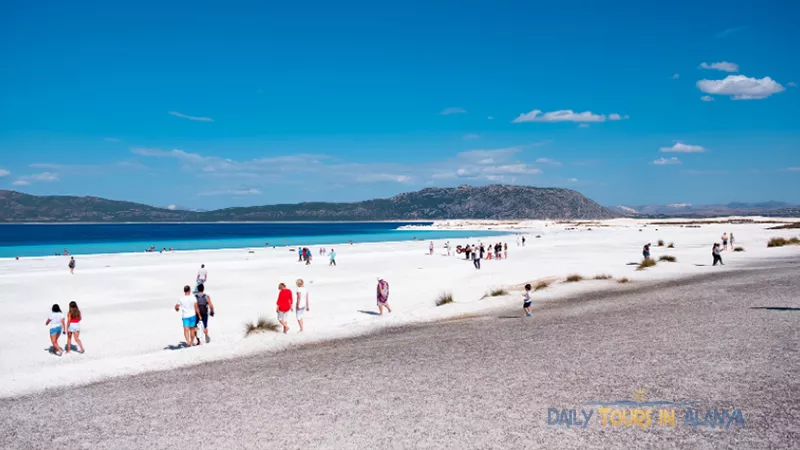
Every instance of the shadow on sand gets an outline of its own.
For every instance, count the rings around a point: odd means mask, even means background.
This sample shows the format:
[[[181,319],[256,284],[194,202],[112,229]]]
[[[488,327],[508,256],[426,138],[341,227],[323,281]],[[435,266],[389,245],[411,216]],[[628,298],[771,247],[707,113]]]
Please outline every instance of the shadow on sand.
[[[377,316],[381,315],[379,313],[375,311],[359,310],[358,311],[359,313],[376,316]]]
[[[178,350],[186,348],[188,348],[188,345],[184,342],[182,342],[176,345],[169,345],[165,347],[164,346],[164,350]]]
[[[800,311],[800,308],[794,307],[751,307],[750,309],[766,310],[779,311]]]

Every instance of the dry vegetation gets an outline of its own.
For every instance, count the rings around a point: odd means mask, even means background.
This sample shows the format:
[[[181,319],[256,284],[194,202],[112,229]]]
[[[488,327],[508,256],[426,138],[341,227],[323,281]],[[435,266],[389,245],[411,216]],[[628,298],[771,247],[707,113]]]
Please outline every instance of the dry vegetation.
[[[442,292],[437,298],[435,302],[436,306],[441,306],[447,304],[453,303],[454,301],[452,294],[453,293],[447,292]]]
[[[659,258],[659,261],[674,262],[678,261],[677,260],[676,257],[668,255],[664,255]]]
[[[620,283],[623,284],[631,282],[631,280],[630,279],[626,277],[623,277],[617,280],[619,284]]]
[[[735,247],[733,251],[736,252],[743,252],[746,250],[743,247],[739,246],[737,247]]]
[[[534,291],[537,291],[545,289],[551,284],[551,281],[547,281],[543,280],[536,283],[534,287]]]
[[[572,282],[579,282],[583,280],[584,279],[581,275],[575,274],[568,276],[565,280],[565,282],[569,283]]]
[[[277,332],[279,329],[279,324],[270,320],[269,320],[264,317],[260,317],[257,322],[253,323],[246,323],[244,328],[245,332],[244,336],[247,337],[252,334],[257,333],[261,333],[270,331],[273,332]]]
[[[596,280],[606,280],[614,278],[610,275],[606,274],[598,274],[593,278]]]
[[[788,239],[780,237],[771,238],[768,242],[767,247],[780,247],[788,245],[800,245],[800,241],[797,237],[793,237]]]
[[[656,261],[648,258],[649,259],[644,259],[639,265],[636,270],[642,270],[649,267],[652,267],[656,265]]]

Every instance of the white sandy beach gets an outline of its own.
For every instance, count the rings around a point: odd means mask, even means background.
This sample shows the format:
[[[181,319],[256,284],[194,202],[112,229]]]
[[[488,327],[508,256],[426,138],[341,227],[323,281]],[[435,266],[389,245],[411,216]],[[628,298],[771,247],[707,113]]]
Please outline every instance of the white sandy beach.
[[[336,247],[338,267],[328,267],[328,260],[313,246],[314,262],[309,267],[297,262],[297,253],[285,247],[247,249],[80,256],[75,275],[68,273],[66,257],[0,259],[0,306],[7,314],[5,339],[0,343],[0,396],[12,396],[45,389],[147,371],[158,370],[372,331],[378,328],[485,312],[500,305],[521,304],[520,293],[515,290],[507,296],[482,299],[491,288],[516,286],[523,283],[551,277],[561,278],[574,273],[589,277],[601,274],[630,278],[634,284],[659,279],[669,279],[742,267],[755,259],[797,255],[800,247],[766,248],[768,238],[798,236],[798,230],[766,230],[771,224],[705,224],[698,228],[644,224],[649,221],[623,219],[582,225],[548,222],[500,223],[453,221],[438,223],[439,228],[505,229],[526,235],[527,246],[517,247],[515,236],[487,238],[484,243],[508,242],[510,259],[483,262],[480,272],[461,256],[445,256],[444,241],[435,241],[435,256],[427,256],[428,242],[379,243]],[[183,339],[180,316],[173,308],[185,284],[192,284],[201,262],[209,269],[208,291],[218,311],[210,324],[212,343],[195,348],[178,348]],[[263,315],[273,320],[278,282],[293,286],[296,278],[303,278],[311,294],[311,310],[306,315],[306,332],[301,336],[294,321],[289,335],[270,333],[244,338],[244,324]],[[49,353],[48,330],[44,323],[54,302],[65,310],[69,301],[77,301],[83,313],[82,337],[87,353],[56,356]],[[614,280],[564,284],[559,281],[534,295],[534,305],[568,294],[617,286]],[[723,252],[724,267],[711,267],[711,244],[719,241],[723,232],[733,233],[745,253]],[[390,282],[392,315],[376,317],[375,288],[378,275]],[[671,254],[679,260],[640,271],[627,263],[641,261],[641,246],[651,241],[653,258]],[[450,290],[456,303],[440,307],[433,306],[437,294]],[[676,244],[674,250],[655,246],[659,239]],[[463,239],[451,241],[452,246],[469,243]]]

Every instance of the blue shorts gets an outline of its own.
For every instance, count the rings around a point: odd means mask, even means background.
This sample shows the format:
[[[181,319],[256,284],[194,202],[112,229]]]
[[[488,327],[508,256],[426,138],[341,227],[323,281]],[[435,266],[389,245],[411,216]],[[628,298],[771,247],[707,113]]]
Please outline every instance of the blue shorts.
[[[194,316],[186,318],[182,318],[183,326],[186,327],[193,328],[196,326],[197,322],[197,317],[195,316]]]
[[[59,327],[51,328],[50,329],[50,335],[61,335],[63,331],[61,326],[57,326]]]

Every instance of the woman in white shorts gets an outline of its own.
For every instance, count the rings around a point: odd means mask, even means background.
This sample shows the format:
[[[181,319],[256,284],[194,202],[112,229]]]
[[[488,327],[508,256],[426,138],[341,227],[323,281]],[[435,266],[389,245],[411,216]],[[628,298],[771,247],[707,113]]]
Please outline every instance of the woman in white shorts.
[[[299,324],[300,332],[302,332],[304,328],[303,321],[303,316],[306,311],[310,311],[309,296],[307,290],[304,286],[304,282],[301,278],[296,281],[297,290],[295,295],[296,299],[296,318]]]

